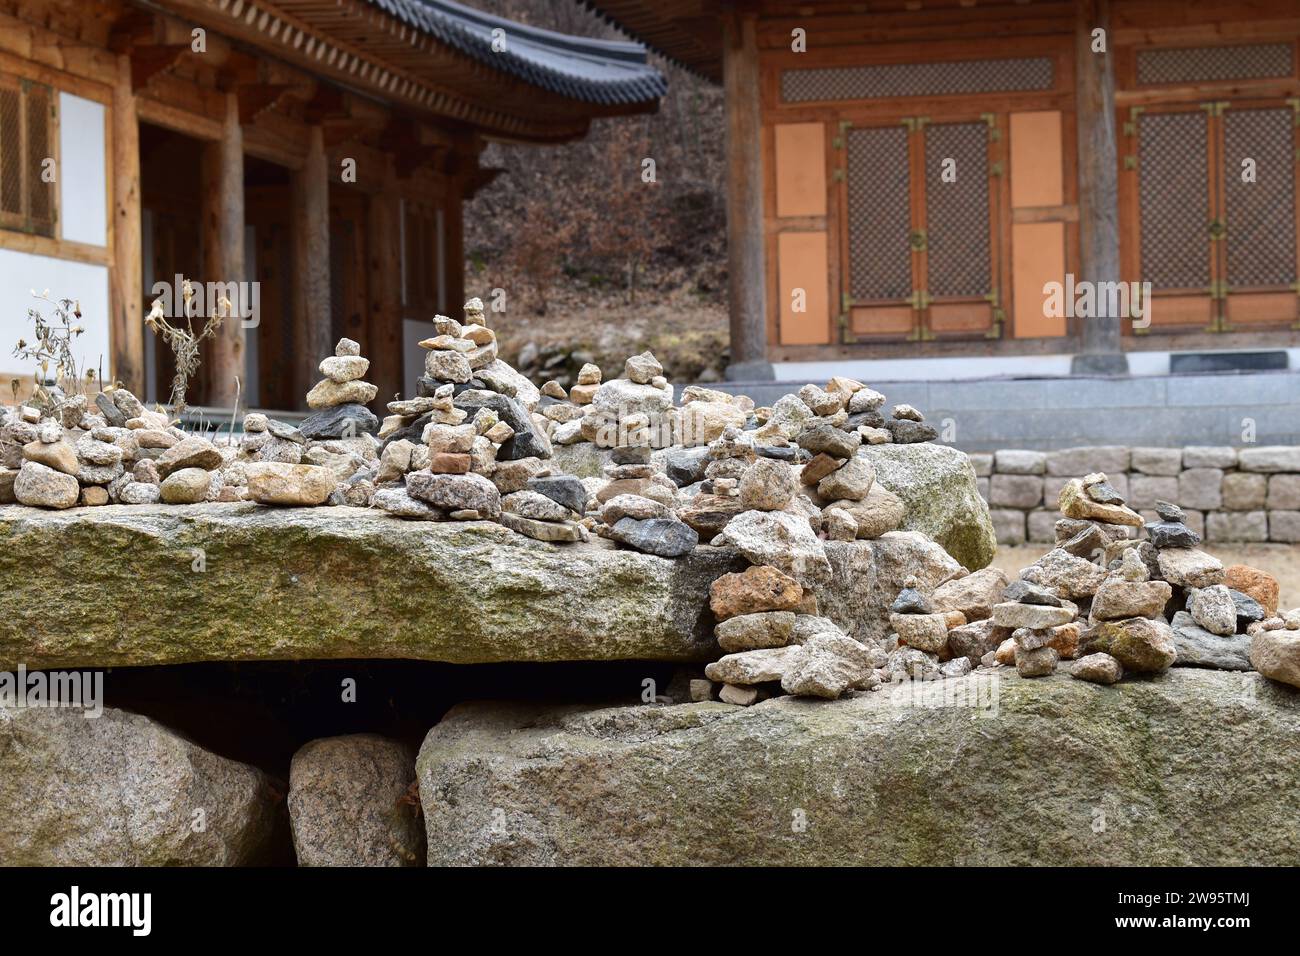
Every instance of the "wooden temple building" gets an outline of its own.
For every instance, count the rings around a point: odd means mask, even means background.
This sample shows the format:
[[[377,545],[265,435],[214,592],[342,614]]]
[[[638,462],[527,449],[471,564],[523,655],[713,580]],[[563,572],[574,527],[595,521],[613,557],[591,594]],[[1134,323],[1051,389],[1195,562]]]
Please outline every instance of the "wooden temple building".
[[[734,379],[793,378],[833,369],[909,377],[1179,371],[1180,356],[1299,364],[1296,166],[1300,148],[1300,5],[1290,0],[588,0],[587,5],[670,59],[724,85],[727,112],[732,371]],[[1150,297],[1112,315],[1051,314],[1043,287],[1073,282],[1150,282]]]
[[[381,402],[414,389],[402,358],[436,312],[456,315],[464,300],[461,206],[499,171],[482,167],[479,156],[489,140],[550,145],[583,137],[593,118],[654,111],[667,85],[639,44],[577,38],[528,27],[443,0],[0,0],[0,346],[0,371],[31,375],[9,351],[31,329],[25,316],[29,288],[80,301],[85,331],[77,345],[87,364],[150,398],[165,399],[172,372],[169,353],[144,326],[156,283],[256,283],[257,319],[228,322],[205,347],[203,367],[189,395],[191,403],[230,408],[240,378],[243,405],[292,410],[318,376],[316,366],[343,334],[361,342]]]

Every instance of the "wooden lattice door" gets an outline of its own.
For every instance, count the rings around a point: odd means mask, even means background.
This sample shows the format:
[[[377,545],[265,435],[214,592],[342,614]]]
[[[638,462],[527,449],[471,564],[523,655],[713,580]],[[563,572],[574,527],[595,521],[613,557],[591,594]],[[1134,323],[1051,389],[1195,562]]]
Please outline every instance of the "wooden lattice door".
[[[1296,110],[1289,104],[1215,102],[1134,109],[1125,130],[1137,140],[1128,164],[1137,174],[1136,209],[1125,210],[1137,254],[1133,278],[1151,284],[1150,331],[1228,331],[1236,325],[1291,325],[1297,320]]]
[[[842,301],[846,339],[927,341],[938,337],[993,336],[999,334],[1002,318],[998,289],[1000,242],[997,233],[1001,167],[993,152],[999,129],[993,116],[937,122],[915,117],[891,126],[846,127],[839,142],[845,152],[841,192],[842,224]]]

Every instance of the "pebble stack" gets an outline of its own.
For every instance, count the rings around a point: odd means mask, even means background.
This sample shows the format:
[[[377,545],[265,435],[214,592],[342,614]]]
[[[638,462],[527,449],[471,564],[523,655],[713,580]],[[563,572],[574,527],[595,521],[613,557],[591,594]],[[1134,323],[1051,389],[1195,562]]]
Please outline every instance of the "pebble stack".
[[[324,377],[307,393],[306,402],[310,409],[328,412],[310,417],[303,424],[302,431],[308,438],[337,437],[346,432],[351,436],[362,430],[373,431],[377,421],[365,406],[375,399],[377,387],[363,380],[369,368],[369,360],[361,356],[359,343],[343,337],[336,345],[335,354],[322,360],[318,369]],[[349,421],[366,423],[367,428],[346,428]]]
[[[714,635],[725,655],[704,669],[709,682],[693,682],[692,698],[699,701],[714,696],[726,703],[748,706],[780,693],[834,700],[849,690],[869,690],[881,685],[877,670],[884,662],[884,651],[866,646],[848,636],[830,619],[817,615],[815,597],[790,576],[772,566],[754,565],[741,572],[720,576],[710,587],[710,605],[718,621]]]

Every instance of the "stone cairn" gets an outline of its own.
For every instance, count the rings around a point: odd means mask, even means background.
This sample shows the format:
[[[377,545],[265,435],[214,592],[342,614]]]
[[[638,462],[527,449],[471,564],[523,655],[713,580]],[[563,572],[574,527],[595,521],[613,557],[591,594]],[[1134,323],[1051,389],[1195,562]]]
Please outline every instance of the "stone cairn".
[[[752,566],[716,580],[710,595],[721,656],[691,688],[692,697],[750,704],[778,692],[832,698],[902,679],[937,680],[1013,665],[1024,678],[1052,675],[1065,661],[1072,677],[1102,684],[1179,665],[1248,670],[1300,687],[1300,610],[1279,611],[1277,579],[1244,564],[1226,568],[1199,548],[1200,538],[1177,506],[1159,501],[1156,520],[1146,525],[1101,472],[1067,482],[1059,495],[1054,547],[1012,581],[993,567],[940,580],[908,576],[890,608],[891,636],[880,646],[860,643],[818,610],[817,594],[831,580],[833,550],[894,533],[906,518],[905,501],[878,479],[873,447],[932,441],[938,434],[915,408],[895,404],[885,417],[885,395],[847,377],[805,386],[764,408],[745,397],[693,385],[676,394],[653,353],[630,356],[619,378],[605,379],[596,365],[585,365],[571,389],[549,380],[540,390],[501,359],[480,299],[469,300],[462,321],[438,315],[415,398],[392,400],[382,424],[366,407],[376,394],[358,343],[342,338],[307,398],[314,413],[297,426],[250,412],[239,436],[221,440],[187,432],[121,387],[51,406],[0,408],[0,501],[47,508],[247,501],[276,506],[346,505],[375,508],[400,519],[492,521],[534,540],[562,544],[588,541],[591,535],[662,559],[686,556],[702,542],[734,549]],[[572,462],[599,452],[594,478],[562,473],[554,460],[557,445]]]

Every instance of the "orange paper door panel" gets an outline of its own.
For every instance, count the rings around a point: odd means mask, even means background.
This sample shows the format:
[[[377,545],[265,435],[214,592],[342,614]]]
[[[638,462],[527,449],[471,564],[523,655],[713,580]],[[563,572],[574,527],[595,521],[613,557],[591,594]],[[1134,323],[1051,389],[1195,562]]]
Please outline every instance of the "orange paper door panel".
[[[830,344],[828,281],[828,245],[826,232],[786,232],[778,234],[779,326],[779,340],[782,345]],[[801,304],[803,310],[795,311]]]

